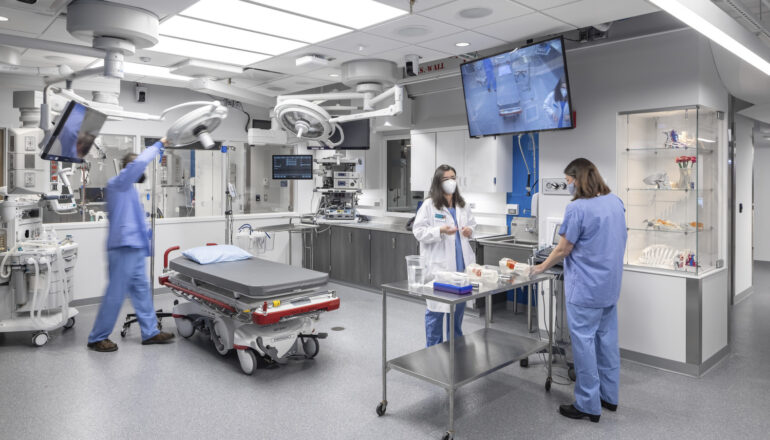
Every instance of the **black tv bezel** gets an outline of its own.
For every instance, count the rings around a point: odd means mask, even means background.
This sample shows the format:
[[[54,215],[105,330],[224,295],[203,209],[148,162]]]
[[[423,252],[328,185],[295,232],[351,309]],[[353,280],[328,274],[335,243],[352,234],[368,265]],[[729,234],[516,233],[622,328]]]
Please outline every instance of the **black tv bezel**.
[[[52,134],[47,140],[46,145],[41,153],[41,157],[43,160],[56,161],[70,163],[83,163],[86,161],[81,158],[71,158],[62,156],[58,156],[49,154],[55,140],[58,139],[64,124],[62,122],[68,119],[74,106],[79,104],[86,108],[86,110],[98,113],[104,116],[106,123],[107,116],[91,107],[81,104],[73,100],[71,100],[67,105]]]
[[[290,154],[286,154],[280,155],[282,154],[275,155],[275,153],[272,157],[271,162],[272,180],[313,180],[313,172],[312,165],[313,155],[311,154],[306,155]],[[275,178],[275,157],[306,157],[310,158],[311,162],[311,170],[310,177],[306,178]]]
[[[566,48],[563,35],[557,37],[545,39],[539,41],[516,47],[516,48],[499,52],[485,57],[467,61],[460,65],[460,77],[463,89],[463,96],[466,113],[466,122],[468,126],[469,138],[478,138],[507,135],[518,135],[530,133],[535,133],[555,131],[570,130],[575,128],[575,122],[572,116],[573,109],[572,102],[572,90],[569,78],[566,56]],[[463,76],[463,66],[467,64],[471,64],[506,53],[551,41],[556,39],[560,40],[562,47],[562,53],[565,79],[567,83],[568,93],[568,99],[570,111],[570,127],[554,128],[535,130],[522,131],[502,132],[491,134],[484,134],[475,136],[471,135],[470,127],[470,122],[468,114],[466,93],[465,92],[465,82]]]

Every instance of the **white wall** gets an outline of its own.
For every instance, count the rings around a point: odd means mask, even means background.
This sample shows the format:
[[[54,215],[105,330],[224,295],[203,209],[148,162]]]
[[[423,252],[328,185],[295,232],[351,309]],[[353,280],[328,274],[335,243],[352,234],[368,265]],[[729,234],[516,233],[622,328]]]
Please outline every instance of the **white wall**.
[[[770,190],[770,175],[767,171],[770,166],[770,142],[757,133],[754,137],[754,195],[755,210],[754,215],[754,223],[756,226],[754,236],[754,259],[760,261],[770,261],[770,230],[767,226],[770,222]]]
[[[752,134],[754,126],[754,121],[736,114],[735,121],[735,154],[734,165],[736,177],[734,206],[736,219],[734,224],[735,234],[735,270],[733,282],[735,294],[739,295],[752,287],[753,262],[753,217],[752,213],[753,195],[753,176],[754,148],[752,138]],[[739,212],[739,204],[743,207],[743,212]]]

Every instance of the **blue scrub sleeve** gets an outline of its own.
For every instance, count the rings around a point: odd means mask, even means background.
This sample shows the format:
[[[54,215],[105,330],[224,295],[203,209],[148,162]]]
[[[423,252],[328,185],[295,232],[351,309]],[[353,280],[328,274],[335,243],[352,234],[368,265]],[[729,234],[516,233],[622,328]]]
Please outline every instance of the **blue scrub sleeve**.
[[[577,209],[575,209],[574,205],[570,204],[565,211],[565,215],[559,233],[562,236],[567,240],[574,245],[577,243],[580,237],[580,233],[582,224],[582,217]]]

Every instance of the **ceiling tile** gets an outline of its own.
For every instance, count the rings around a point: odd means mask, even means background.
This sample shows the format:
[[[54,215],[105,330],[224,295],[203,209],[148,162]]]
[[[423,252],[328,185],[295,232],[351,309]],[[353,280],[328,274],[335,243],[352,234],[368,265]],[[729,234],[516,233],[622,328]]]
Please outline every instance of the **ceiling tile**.
[[[578,27],[583,27],[627,18],[648,13],[657,12],[658,8],[644,0],[583,0],[576,3],[572,3],[543,11],[547,15]]]
[[[22,32],[26,34],[31,34],[38,35],[43,32],[48,25],[53,21],[54,17],[50,15],[39,14],[6,7],[0,7],[0,16],[8,17],[8,21],[0,22],[0,33],[7,33],[10,31]]]
[[[292,52],[256,63],[249,66],[261,69],[292,75],[302,74],[323,68],[332,67],[337,67],[343,62],[359,58],[357,55],[332,49],[316,46],[308,46]],[[308,65],[302,66],[296,66],[295,61],[296,58],[311,54],[321,55],[328,58],[333,58],[327,66]]]
[[[570,25],[540,13],[534,13],[523,16],[514,18],[510,20],[489,25],[478,28],[475,31],[492,37],[510,42],[516,42],[530,38],[536,38],[575,29]]]
[[[305,77],[319,79],[319,80],[337,82],[341,81],[341,68],[323,68],[318,70],[317,70],[301,75]],[[338,75],[335,77],[329,76],[331,75]]]
[[[383,22],[406,14],[403,9],[392,7],[383,3],[370,0],[326,0],[322,1],[316,0],[254,0],[258,3],[291,12],[352,28],[359,29]]]
[[[458,0],[420,13],[421,15],[468,29],[474,29],[480,26],[497,22],[524,15],[534,11],[530,8],[514,3],[508,0]]]
[[[387,38],[394,39],[408,43],[415,44],[434,39],[451,34],[460,32],[464,29],[449,24],[427,18],[420,15],[410,15],[392,21],[366,29],[367,33],[375,34]]]
[[[257,85],[276,80],[286,76],[283,74],[270,71],[253,68],[245,68],[243,74],[243,76]]]
[[[376,57],[394,61],[400,66],[404,67],[404,56],[414,54],[420,56],[420,62],[422,63],[447,58],[451,56],[451,54],[419,46],[412,45],[377,54]]]
[[[399,48],[407,45],[407,43],[370,34],[358,31],[320,43],[319,42],[318,46],[330,48],[355,54],[361,56],[368,56],[377,53]]]
[[[56,52],[31,49],[27,49],[22,57],[22,63],[27,66],[50,67],[64,64],[76,70],[82,69],[97,59],[95,58]]]
[[[140,50],[134,55],[125,57],[126,61],[138,63],[146,63],[159,66],[168,67],[188,59],[188,57],[151,51],[152,50]],[[151,59],[148,62],[142,61],[143,56]]]
[[[518,3],[526,6],[536,10],[542,10],[564,5],[566,4],[578,2],[582,0],[514,0]]]
[[[157,15],[162,19],[170,15],[176,14],[196,3],[198,0],[127,0],[109,0],[114,2],[140,8],[151,11]]]
[[[269,96],[274,96],[287,94],[291,94],[315,88],[334,83],[336,81],[328,81],[298,76],[293,76],[295,77],[286,78],[275,81],[251,88],[249,90],[265,94]]]
[[[453,1],[454,0],[420,0],[415,2],[413,9],[415,13],[419,12],[439,6]],[[409,12],[410,6],[409,8],[410,0],[377,0],[378,2],[392,6]]]
[[[465,31],[459,33],[443,37],[433,40],[421,43],[420,45],[431,49],[449,53],[456,55],[488,49],[505,44],[507,42],[478,33],[471,31]],[[459,47],[455,45],[459,42],[470,43],[470,46]]]

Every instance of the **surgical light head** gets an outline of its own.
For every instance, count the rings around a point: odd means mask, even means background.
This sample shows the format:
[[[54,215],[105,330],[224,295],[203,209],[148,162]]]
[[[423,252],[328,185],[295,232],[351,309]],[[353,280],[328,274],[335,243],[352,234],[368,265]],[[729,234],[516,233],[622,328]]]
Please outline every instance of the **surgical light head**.
[[[200,107],[189,112],[176,120],[167,131],[166,138],[170,147],[177,147],[187,145],[192,143],[198,141],[207,149],[211,148],[216,144],[210,135],[228,114],[228,109],[217,101],[208,102],[200,101],[181,104],[170,108],[163,112],[163,117],[168,113],[180,108],[194,106]]]

